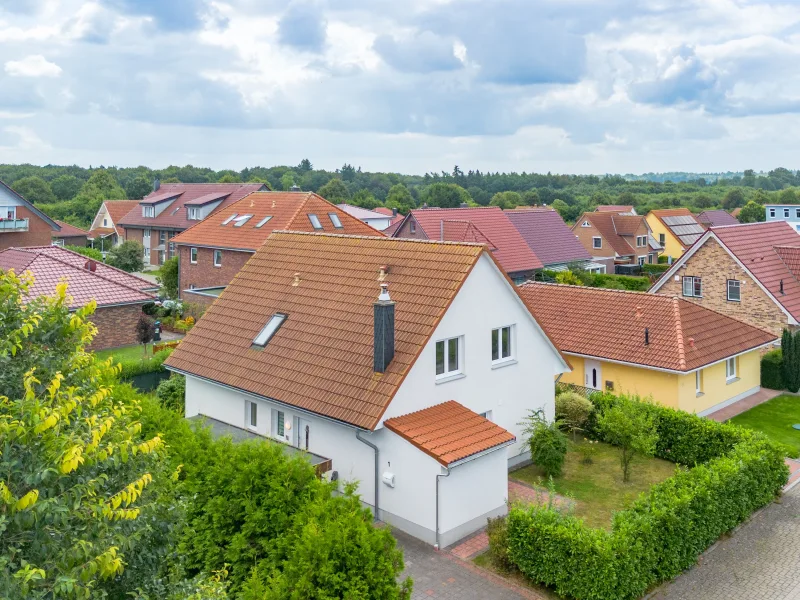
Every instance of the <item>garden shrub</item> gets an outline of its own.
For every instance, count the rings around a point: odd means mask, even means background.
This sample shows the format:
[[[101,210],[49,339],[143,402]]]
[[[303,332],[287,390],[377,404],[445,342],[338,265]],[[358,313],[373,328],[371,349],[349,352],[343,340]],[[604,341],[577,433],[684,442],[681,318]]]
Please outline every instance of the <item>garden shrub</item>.
[[[182,415],[185,413],[185,395],[186,383],[185,376],[174,373],[172,373],[169,379],[162,381],[158,386],[156,390],[156,395],[159,399],[164,407],[175,411]]]
[[[122,380],[127,380],[139,375],[148,373],[161,372],[165,371],[164,362],[175,348],[167,348],[156,353],[148,360],[134,360],[118,361],[121,366],[121,371],[119,377]]]
[[[630,466],[634,455],[651,456],[655,453],[655,449],[658,438],[655,425],[655,415],[632,402],[618,402],[601,414],[597,420],[598,431],[613,445],[619,447],[621,454],[621,465],[623,473],[623,482],[628,482],[630,478]]]
[[[572,391],[567,391],[558,394],[555,399],[555,407],[556,419],[564,423],[574,434],[577,430],[582,432],[595,406],[588,399],[576,392]]]
[[[601,274],[594,274],[591,282],[587,284],[590,287],[604,288],[611,287],[609,284],[621,284],[624,289],[630,291],[647,291],[651,285],[650,278],[644,277],[623,275]]]
[[[777,390],[782,390],[786,389],[786,384],[783,377],[783,358],[782,351],[780,348],[768,352],[763,355],[761,359],[761,386],[767,388]]]
[[[642,270],[646,273],[653,275],[659,276],[671,268],[672,266],[664,263],[652,264],[647,263],[642,266]]]
[[[487,533],[489,545],[489,552],[494,566],[506,572],[512,570],[514,566],[510,560],[508,554],[508,527],[505,515],[495,518],[488,518]]]
[[[787,389],[793,393],[797,393],[800,389],[800,335],[793,333],[787,329],[783,329],[781,342],[782,360],[782,371],[783,381]]]
[[[549,422],[545,419],[543,411],[530,411],[529,416],[525,419],[523,432],[529,445],[532,462],[543,469],[545,476],[552,477],[560,475],[567,451],[567,437],[559,428],[557,422]]]

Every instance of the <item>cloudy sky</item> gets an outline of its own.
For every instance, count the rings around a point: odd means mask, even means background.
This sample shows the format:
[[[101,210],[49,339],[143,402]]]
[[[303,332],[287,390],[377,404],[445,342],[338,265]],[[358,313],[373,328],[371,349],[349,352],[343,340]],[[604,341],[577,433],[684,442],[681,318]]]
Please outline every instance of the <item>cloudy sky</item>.
[[[418,173],[446,169],[516,170],[585,173],[798,168],[800,147],[800,0],[0,0],[0,162],[161,167],[189,163],[218,169],[294,163],[307,156],[317,167],[332,169],[348,162],[366,169]]]

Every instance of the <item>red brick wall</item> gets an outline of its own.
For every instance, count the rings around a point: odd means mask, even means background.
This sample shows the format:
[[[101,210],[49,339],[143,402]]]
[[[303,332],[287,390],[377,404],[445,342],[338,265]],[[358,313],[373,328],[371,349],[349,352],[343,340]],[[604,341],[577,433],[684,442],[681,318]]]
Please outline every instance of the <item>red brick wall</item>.
[[[427,237],[418,223],[414,222],[416,230],[414,233],[411,233],[411,223],[414,221],[413,216],[405,222],[394,237],[410,239],[429,239]]]
[[[141,305],[132,305],[105,307],[99,307],[90,319],[98,329],[98,333],[89,348],[93,350],[99,350],[137,344],[136,333],[136,327],[141,311]]]
[[[17,219],[29,218],[29,230],[26,232],[14,232],[4,231],[0,232],[0,250],[12,247],[37,246],[46,246],[51,244],[51,234],[54,231],[48,223],[25,206],[16,206]]]
[[[84,247],[87,245],[87,236],[75,236],[73,237],[53,237],[53,240],[58,239],[63,240],[65,246],[66,245]]]
[[[189,289],[193,285],[197,288],[203,288],[228,285],[233,278],[250,258],[253,253],[249,252],[222,250],[222,264],[219,268],[213,265],[213,250],[209,248],[197,248],[197,264],[190,264],[190,246],[178,246],[180,269],[179,289],[183,300],[211,305],[214,299],[192,294],[183,294],[183,290]]]

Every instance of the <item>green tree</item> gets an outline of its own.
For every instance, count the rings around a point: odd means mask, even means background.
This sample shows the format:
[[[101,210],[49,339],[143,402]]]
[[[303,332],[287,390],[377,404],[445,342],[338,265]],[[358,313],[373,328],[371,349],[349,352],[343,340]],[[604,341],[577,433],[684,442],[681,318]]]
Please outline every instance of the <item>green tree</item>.
[[[164,292],[168,298],[174,299],[178,299],[179,275],[179,269],[178,258],[177,256],[167,260],[161,265],[157,279],[159,285],[163,288]]]
[[[350,193],[345,183],[340,178],[333,178],[318,190],[318,194],[330,202],[335,204],[342,203],[346,203],[350,198]]]
[[[562,271],[557,273],[555,277],[556,283],[567,285],[573,285],[580,286],[585,284],[576,274],[571,271],[567,270],[568,271]]]
[[[380,202],[366,189],[361,189],[352,196],[350,203],[356,206],[369,210],[382,206]]]
[[[557,420],[564,423],[573,433],[573,440],[575,440],[575,436],[578,431],[582,431],[594,409],[594,405],[586,398],[575,392],[566,391],[557,395],[555,399],[555,410]]]
[[[64,248],[74,252],[82,255],[102,263],[104,259],[101,251],[94,248],[82,246],[76,246],[68,245]]]
[[[128,272],[137,272],[143,270],[144,266],[143,255],[144,257],[144,248],[141,243],[133,240],[128,240],[111,249],[107,256],[107,264]]]
[[[783,329],[781,342],[782,362],[782,369],[784,382],[788,390],[793,393],[797,393],[800,389],[800,337],[787,329]]]
[[[72,199],[78,194],[83,184],[83,182],[73,175],[61,175],[52,181],[50,186],[57,199],[63,201]]]
[[[159,384],[156,390],[156,395],[164,407],[175,411],[182,416],[185,414],[185,376],[174,373],[169,378],[163,381]]]
[[[701,193],[694,197],[692,202],[695,207],[705,209],[710,208],[715,205],[715,201],[709,195]]]
[[[570,208],[568,204],[562,200],[556,199],[551,205],[552,208],[558,212],[561,217],[565,222],[569,220],[570,214]]]
[[[241,183],[241,178],[237,174],[230,172],[226,172],[218,179],[218,183]]]
[[[309,172],[313,170],[313,166],[309,159],[306,158],[302,159],[297,168],[301,173],[305,173]]]
[[[153,341],[155,333],[155,325],[153,319],[142,313],[140,315],[135,328],[136,338],[139,343],[143,345],[144,356],[146,356],[147,350],[147,344]]]
[[[397,208],[401,213],[406,213],[415,206],[414,200],[406,186],[402,184],[395,184],[390,188],[384,205],[389,208]]]
[[[341,178],[346,182],[350,182],[354,180],[357,174],[356,169],[352,165],[345,163],[340,170]]]
[[[104,169],[99,169],[93,173],[86,183],[82,187],[78,196],[94,200],[117,200],[126,198],[126,194],[113,175]]]
[[[511,191],[504,192],[497,192],[492,198],[490,202],[490,206],[497,206],[504,210],[513,209],[523,204],[522,196],[519,193]]]
[[[423,197],[424,202],[433,207],[450,208],[456,208],[464,204],[468,205],[472,203],[472,199],[467,191],[457,184],[439,182],[431,185],[425,190]]]
[[[751,200],[742,208],[738,216],[738,220],[742,223],[747,223],[762,222],[766,220],[766,210],[764,206]]]
[[[654,454],[658,437],[653,416],[648,412],[640,409],[636,404],[641,401],[634,399],[621,397],[618,402],[597,416],[597,427],[602,433],[605,440],[620,449],[620,458],[623,475],[623,482],[629,482],[631,464],[635,455],[650,456]]]
[[[522,193],[522,202],[526,205],[531,206],[535,206],[541,204],[541,200],[538,193],[535,189],[531,189],[526,191]]]
[[[12,186],[13,189],[27,200],[35,204],[55,203],[57,199],[50,186],[46,181],[37,176],[30,176],[17,180]]]
[[[523,422],[523,434],[529,447],[533,463],[540,467],[547,477],[557,477],[561,473],[567,450],[567,437],[560,429],[557,422],[548,422],[542,410],[535,411],[531,410]]]
[[[779,199],[781,204],[798,204],[798,196],[794,189],[788,188],[780,192]]]
[[[289,191],[292,187],[296,185],[295,173],[292,171],[286,171],[282,176],[280,180],[281,184],[281,189],[285,191]]]
[[[730,211],[738,207],[742,207],[745,203],[745,196],[743,191],[739,188],[733,188],[727,192],[722,201],[722,207],[726,210]]]
[[[153,191],[153,184],[148,178],[143,175],[141,175],[129,181],[124,188],[128,199],[141,199]]]

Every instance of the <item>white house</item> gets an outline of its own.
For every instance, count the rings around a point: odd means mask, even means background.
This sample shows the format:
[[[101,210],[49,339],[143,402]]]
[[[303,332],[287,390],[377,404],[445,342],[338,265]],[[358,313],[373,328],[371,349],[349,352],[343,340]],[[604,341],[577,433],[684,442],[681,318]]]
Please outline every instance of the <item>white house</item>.
[[[387,229],[392,223],[394,216],[362,208],[360,207],[343,203],[337,205],[337,207],[374,228],[379,231]]]
[[[186,417],[200,415],[310,451],[312,460],[341,482],[357,480],[362,500],[373,508],[379,518],[427,542],[447,546],[485,525],[486,518],[506,512],[507,468],[527,459],[520,423],[530,410],[543,409],[550,419],[554,414],[554,377],[570,367],[526,307],[515,288],[484,245],[311,233],[275,232],[253,256],[166,362],[169,369],[187,376]]]

